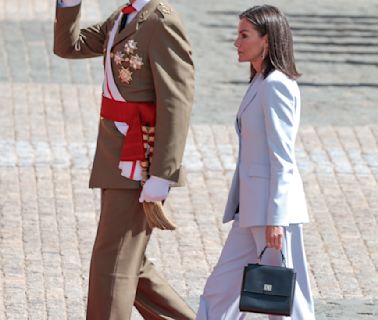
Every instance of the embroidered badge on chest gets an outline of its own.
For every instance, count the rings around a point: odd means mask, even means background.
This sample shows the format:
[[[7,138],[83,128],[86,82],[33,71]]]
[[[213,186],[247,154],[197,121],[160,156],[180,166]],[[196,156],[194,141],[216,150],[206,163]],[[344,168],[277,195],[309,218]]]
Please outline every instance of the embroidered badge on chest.
[[[134,71],[142,68],[144,64],[142,58],[136,53],[137,47],[137,43],[133,40],[128,40],[125,44],[123,50],[115,52],[112,56],[114,62],[119,68],[119,79],[124,83],[129,84],[132,80],[132,76]]]

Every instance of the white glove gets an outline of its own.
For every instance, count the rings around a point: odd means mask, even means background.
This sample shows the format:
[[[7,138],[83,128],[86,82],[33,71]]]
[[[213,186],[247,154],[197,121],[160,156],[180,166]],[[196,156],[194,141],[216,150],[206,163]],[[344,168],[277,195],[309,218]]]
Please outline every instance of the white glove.
[[[72,7],[79,5],[81,2],[81,0],[58,0],[57,3],[57,5],[59,8]]]
[[[139,200],[139,202],[154,202],[161,201],[166,199],[168,195],[170,183],[170,181],[155,176],[151,176],[145,183],[142,190]]]

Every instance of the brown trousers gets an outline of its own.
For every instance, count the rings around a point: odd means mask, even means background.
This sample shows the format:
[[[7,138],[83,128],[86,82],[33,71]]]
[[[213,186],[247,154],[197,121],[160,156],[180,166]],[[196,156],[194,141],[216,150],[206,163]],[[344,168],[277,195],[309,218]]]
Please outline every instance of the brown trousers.
[[[87,320],[130,320],[133,304],[144,318],[149,320],[162,319],[186,320],[195,318],[195,314],[164,279],[157,272],[145,256],[145,251],[151,232],[146,222],[142,206],[138,201],[140,190],[120,189],[104,189],[101,196],[101,214],[96,238],[92,254],[89,279],[89,287],[87,311]]]

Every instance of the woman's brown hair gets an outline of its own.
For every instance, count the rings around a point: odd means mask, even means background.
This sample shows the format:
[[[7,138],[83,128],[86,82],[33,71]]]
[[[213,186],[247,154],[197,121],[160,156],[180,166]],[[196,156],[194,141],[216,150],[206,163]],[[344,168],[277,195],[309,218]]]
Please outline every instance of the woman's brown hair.
[[[239,15],[240,20],[244,18],[249,21],[261,36],[267,35],[269,50],[264,60],[265,64],[265,68],[263,73],[265,79],[273,70],[279,70],[290,78],[295,79],[299,77],[300,75],[296,68],[294,55],[292,34],[287,20],[283,13],[276,7],[269,5],[262,5],[260,6],[255,6],[245,11]],[[251,80],[256,73],[251,64]]]

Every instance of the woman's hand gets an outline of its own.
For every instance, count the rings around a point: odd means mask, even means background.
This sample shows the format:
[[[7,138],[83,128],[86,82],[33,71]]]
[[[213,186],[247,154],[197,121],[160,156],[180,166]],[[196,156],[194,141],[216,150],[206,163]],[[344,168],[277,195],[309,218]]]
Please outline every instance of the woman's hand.
[[[269,248],[274,248],[280,250],[282,249],[283,238],[284,234],[284,228],[280,226],[266,226],[266,246]]]

